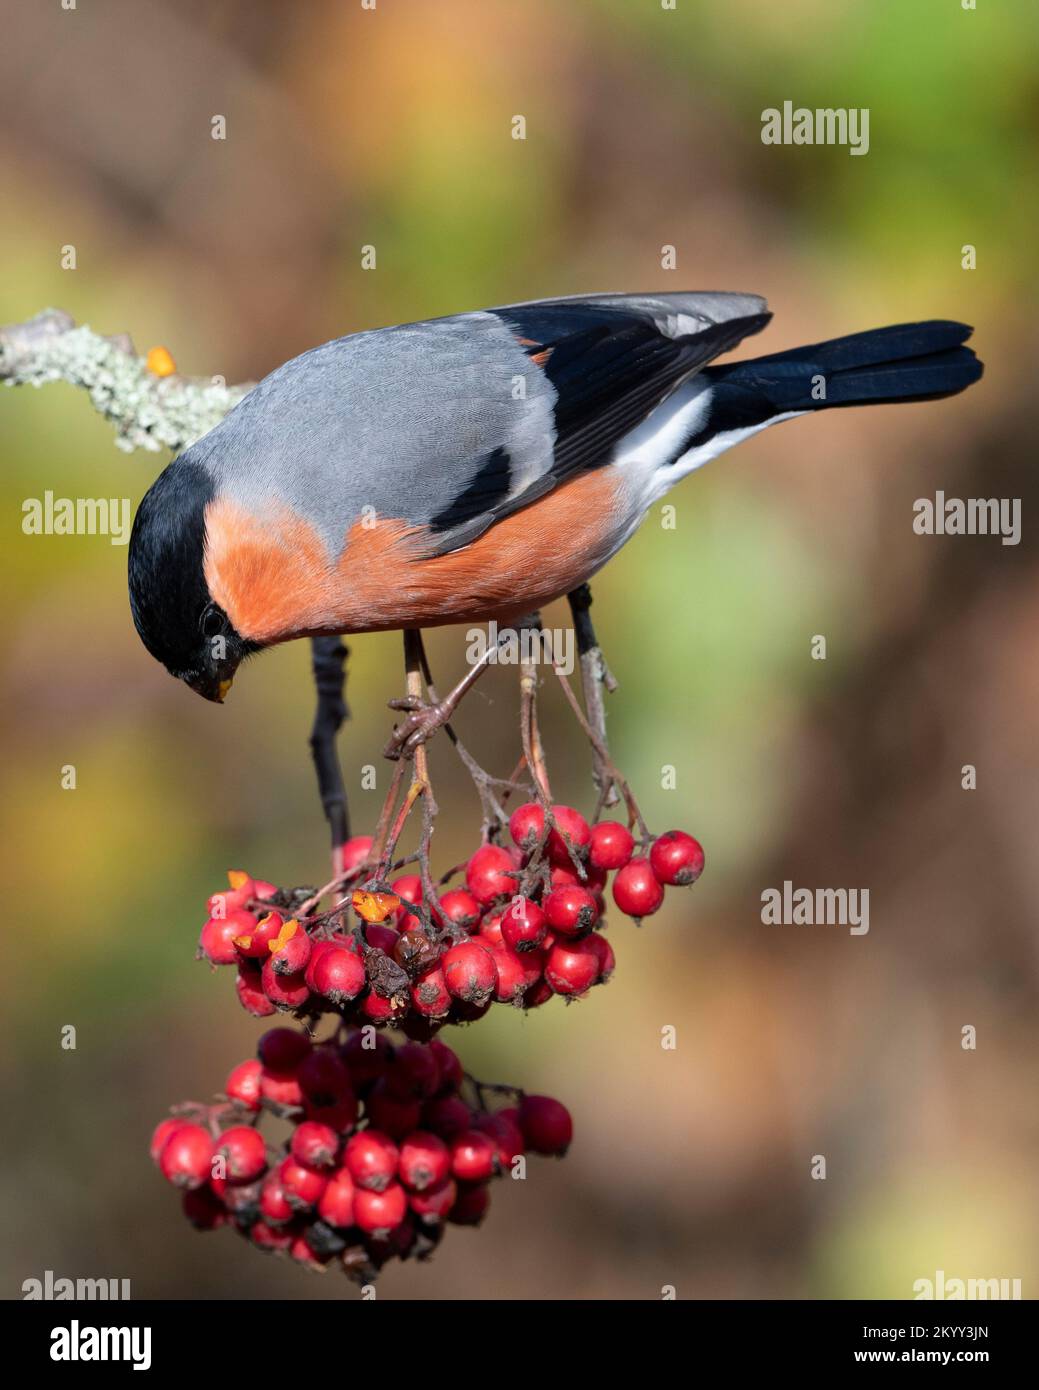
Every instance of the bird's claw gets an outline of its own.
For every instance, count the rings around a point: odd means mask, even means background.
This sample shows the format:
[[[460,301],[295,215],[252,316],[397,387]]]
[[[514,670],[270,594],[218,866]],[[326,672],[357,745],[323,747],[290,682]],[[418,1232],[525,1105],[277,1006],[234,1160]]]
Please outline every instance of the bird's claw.
[[[384,756],[391,760],[412,757],[417,749],[448,721],[451,712],[446,702],[428,703],[416,697],[402,697],[388,702],[391,708],[407,711],[406,717],[394,730],[384,750]]]

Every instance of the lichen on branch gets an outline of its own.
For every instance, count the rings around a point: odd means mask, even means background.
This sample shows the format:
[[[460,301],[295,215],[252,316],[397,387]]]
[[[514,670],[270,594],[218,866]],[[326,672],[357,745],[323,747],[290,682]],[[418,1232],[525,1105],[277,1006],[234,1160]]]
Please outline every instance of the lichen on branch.
[[[86,325],[77,326],[71,316],[61,310],[47,309],[23,323],[0,327],[0,380],[9,386],[26,385],[39,386],[61,380],[86,390],[95,409],[115,426],[115,443],[121,450],[181,451],[214,427],[250,391],[252,383],[228,386],[218,378],[187,378],[175,373],[160,375],[136,352],[128,336],[104,337]]]

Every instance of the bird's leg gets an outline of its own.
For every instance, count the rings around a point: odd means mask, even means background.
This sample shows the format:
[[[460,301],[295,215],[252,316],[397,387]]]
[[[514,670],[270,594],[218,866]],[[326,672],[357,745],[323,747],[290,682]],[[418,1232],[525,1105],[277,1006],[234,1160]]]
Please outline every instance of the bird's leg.
[[[551,804],[551,792],[537,717],[537,667],[535,662],[523,660],[520,669],[521,713],[521,738],[525,759],[534,782],[538,799],[545,805]],[[521,651],[525,651],[524,633],[529,632],[541,635],[541,620],[539,612],[534,612],[523,619],[520,624]]]
[[[336,746],[336,735],[349,712],[344,696],[345,664],[349,651],[337,636],[319,636],[311,639],[312,664],[318,699],[310,741],[322,805],[331,831],[333,877],[342,873],[342,847],[349,836],[349,820],[347,798]]]
[[[405,633],[405,650],[409,676],[409,692],[406,697],[389,701],[390,708],[406,712],[406,718],[396,727],[384,750],[384,756],[392,760],[411,757],[435,732],[449,721],[464,696],[479,677],[497,658],[497,645],[491,645],[452,690],[440,700],[426,700],[421,697],[420,684],[415,688],[410,672],[421,672],[420,635],[417,629],[407,629]]]
[[[603,748],[608,748],[606,732],[606,716],[603,690],[612,693],[617,687],[617,683],[606,663],[598,643],[590,616],[592,598],[590,586],[584,582],[568,595],[577,641],[581,673],[581,684],[589,722]],[[602,759],[593,747],[593,779],[599,795],[597,814],[602,808],[616,804],[619,799],[613,780],[608,774]]]

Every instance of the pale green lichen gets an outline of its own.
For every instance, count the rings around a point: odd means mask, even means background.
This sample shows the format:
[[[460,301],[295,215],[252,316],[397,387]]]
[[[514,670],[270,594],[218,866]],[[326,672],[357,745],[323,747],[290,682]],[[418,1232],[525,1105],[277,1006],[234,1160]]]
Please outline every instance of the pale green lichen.
[[[86,389],[94,408],[115,426],[115,445],[128,453],[138,448],[154,452],[166,449],[179,452],[213,428],[248,392],[250,385],[230,386],[212,381],[174,376],[161,378],[149,370],[144,360],[86,326],[66,328],[67,316],[49,309],[28,323],[0,333],[0,376],[9,385],[41,386],[59,380]]]

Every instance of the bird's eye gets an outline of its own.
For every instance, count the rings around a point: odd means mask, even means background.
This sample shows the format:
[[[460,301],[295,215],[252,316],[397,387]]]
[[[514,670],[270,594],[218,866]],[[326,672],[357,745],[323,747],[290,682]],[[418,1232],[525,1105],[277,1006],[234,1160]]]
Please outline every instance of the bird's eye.
[[[207,637],[214,637],[223,631],[224,625],[224,616],[221,610],[214,605],[210,605],[203,613],[201,621],[202,632]]]

